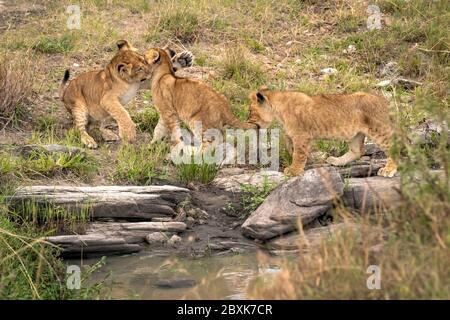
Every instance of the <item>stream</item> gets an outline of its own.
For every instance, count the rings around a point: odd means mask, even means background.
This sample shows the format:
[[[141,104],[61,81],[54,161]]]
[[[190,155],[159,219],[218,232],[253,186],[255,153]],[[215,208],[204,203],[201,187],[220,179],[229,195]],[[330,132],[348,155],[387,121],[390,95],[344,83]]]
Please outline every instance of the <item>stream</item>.
[[[103,266],[91,274],[87,283],[92,284],[107,279],[103,289],[108,297],[115,299],[246,299],[246,287],[253,281],[258,278],[268,279],[279,271],[284,259],[280,258],[267,257],[258,260],[258,254],[254,252],[234,255],[219,255],[194,259],[188,258],[155,256],[150,250],[145,250],[139,253],[131,255],[107,257],[106,262]],[[84,259],[81,264],[92,266],[98,262],[99,258]],[[65,260],[68,265],[73,264],[80,265],[80,260]]]

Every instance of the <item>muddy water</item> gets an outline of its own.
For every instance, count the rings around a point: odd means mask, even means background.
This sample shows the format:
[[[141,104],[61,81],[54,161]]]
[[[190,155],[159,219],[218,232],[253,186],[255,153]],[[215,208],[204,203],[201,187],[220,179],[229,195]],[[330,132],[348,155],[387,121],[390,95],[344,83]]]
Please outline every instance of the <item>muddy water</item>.
[[[105,286],[105,293],[114,299],[246,299],[246,287],[258,278],[268,280],[279,271],[283,260],[271,258],[262,263],[255,253],[197,258],[198,259],[153,256],[150,252],[145,251],[138,254],[118,257],[108,257],[105,265],[91,275],[89,281],[92,283],[107,278]],[[98,259],[83,260],[83,265],[94,265]],[[69,264],[80,264],[80,261],[68,261]]]

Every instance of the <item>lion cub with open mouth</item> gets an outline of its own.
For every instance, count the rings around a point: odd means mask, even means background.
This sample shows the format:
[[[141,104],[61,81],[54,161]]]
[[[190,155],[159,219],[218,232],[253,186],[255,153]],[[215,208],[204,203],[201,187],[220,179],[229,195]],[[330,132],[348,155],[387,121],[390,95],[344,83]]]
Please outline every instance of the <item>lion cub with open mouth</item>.
[[[286,145],[293,158],[292,165],[284,170],[286,175],[297,175],[303,172],[312,140],[317,138],[332,139],[350,139],[349,151],[341,157],[328,157],[327,162],[336,166],[341,166],[359,158],[364,154],[364,139],[366,135],[373,139],[388,156],[386,166],[377,171],[379,176],[393,177],[397,170],[397,165],[389,155],[390,142],[393,132],[388,112],[388,103],[383,97],[362,92],[350,94],[330,94],[310,96],[300,92],[290,91],[272,91],[264,88],[250,95],[252,102],[250,108],[249,122],[265,128],[274,120],[279,121],[284,128],[286,135]]]
[[[151,68],[151,88],[153,101],[162,121],[159,121],[154,131],[152,142],[155,142],[170,134],[172,142],[176,145],[182,141],[180,129],[180,122],[182,121],[187,124],[190,130],[194,132],[195,122],[201,122],[203,133],[211,128],[222,130],[227,125],[232,127],[245,129],[256,128],[253,124],[244,123],[234,116],[231,110],[228,102],[224,95],[217,92],[209,86],[199,81],[175,76],[174,72],[171,66],[171,61],[169,55],[162,49],[155,48],[147,50],[144,55]]]

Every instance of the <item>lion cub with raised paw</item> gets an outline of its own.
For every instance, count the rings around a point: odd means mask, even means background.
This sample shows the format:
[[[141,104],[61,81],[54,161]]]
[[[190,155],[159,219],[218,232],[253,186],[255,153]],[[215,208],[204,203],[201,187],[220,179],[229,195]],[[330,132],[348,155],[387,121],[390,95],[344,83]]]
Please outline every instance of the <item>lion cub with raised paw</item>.
[[[100,129],[103,138],[108,141],[120,140],[118,136],[103,125],[112,117],[118,124],[120,138],[126,141],[133,141],[136,136],[136,127],[129,114],[124,107],[137,93],[142,82],[148,79],[150,70],[149,65],[141,54],[125,40],[121,40],[117,44],[119,51],[108,64],[105,69],[87,72],[70,81],[69,85],[65,87],[70,75],[67,69],[59,89],[59,95],[67,110],[72,114],[75,126],[80,132],[82,142],[89,148],[97,148],[97,142],[87,133],[87,127],[90,119],[101,122]]]
[[[390,142],[393,132],[388,112],[388,102],[380,96],[362,92],[350,94],[327,94],[310,96],[300,92],[290,91],[272,91],[264,88],[250,95],[252,101],[248,122],[266,128],[274,119],[281,123],[285,131],[287,148],[293,157],[292,165],[284,170],[286,175],[297,175],[303,172],[312,140],[317,138],[330,139],[346,139],[350,140],[348,152],[340,157],[328,157],[327,162],[336,166],[342,166],[361,157],[364,153],[364,139],[366,135],[373,139],[388,156],[386,165],[378,171],[378,176],[393,177],[397,170],[397,165],[389,155]]]
[[[257,127],[254,125],[242,122],[233,115],[228,102],[224,95],[217,92],[209,86],[199,81],[175,76],[174,72],[171,66],[171,61],[168,55],[164,50],[157,48],[147,50],[144,55],[152,70],[151,81],[151,88],[153,101],[162,121],[159,121],[154,131],[152,142],[158,141],[170,133],[172,143],[177,144],[183,141],[180,132],[180,122],[182,121],[194,132],[195,122],[201,122],[203,132],[211,128],[215,128],[221,130],[227,125],[232,127],[246,129]]]

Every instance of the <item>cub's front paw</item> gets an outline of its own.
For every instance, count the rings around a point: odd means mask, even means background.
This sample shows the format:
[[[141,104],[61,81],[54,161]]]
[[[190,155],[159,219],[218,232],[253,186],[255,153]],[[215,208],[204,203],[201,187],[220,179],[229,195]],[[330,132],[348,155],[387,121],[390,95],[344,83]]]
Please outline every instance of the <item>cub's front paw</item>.
[[[132,126],[131,124],[125,127],[120,127],[119,130],[119,135],[122,140],[129,142],[133,142],[136,138],[136,126],[133,122]]]
[[[291,166],[284,169],[284,174],[287,176],[296,176],[304,172],[304,169],[300,168],[296,168]]]
[[[379,169],[378,173],[376,174],[379,176],[387,177],[391,178],[394,177],[397,171],[397,168],[388,168],[388,166],[386,166],[384,167]]]
[[[82,142],[87,148],[92,149],[97,149],[98,147],[98,146],[95,140],[90,136],[86,133],[81,135],[81,140]]]

